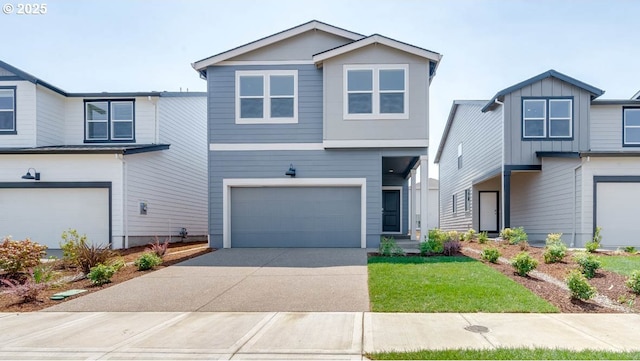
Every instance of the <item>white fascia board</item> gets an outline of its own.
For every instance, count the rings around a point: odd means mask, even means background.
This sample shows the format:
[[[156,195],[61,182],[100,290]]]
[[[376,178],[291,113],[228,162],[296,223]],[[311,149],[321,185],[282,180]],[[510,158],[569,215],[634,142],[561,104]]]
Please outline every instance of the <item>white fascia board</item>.
[[[327,140],[323,141],[324,148],[404,148],[419,147],[423,148],[429,146],[429,141],[426,139],[406,139],[402,140]]]
[[[439,62],[442,56],[443,55],[423,49],[385,37],[378,35],[374,35],[354,42],[329,51],[318,54],[313,56],[313,60],[316,64],[333,57],[344,54],[372,44],[377,43],[393,48],[418,56]]]
[[[212,143],[208,146],[210,151],[266,151],[289,150],[323,150],[324,148],[323,143]]]
[[[208,67],[232,58],[295,36],[314,29],[320,30],[332,34],[353,40],[363,39],[362,35],[355,33],[316,21],[312,21],[307,23],[247,44],[236,48],[193,63],[192,65],[195,70],[200,71]]]
[[[630,99],[635,100],[636,100],[640,99],[640,91],[639,91]]]
[[[283,65],[311,65],[315,63],[311,60],[287,60],[259,61],[261,60],[253,61],[237,61],[230,60],[226,61],[223,61],[215,65],[218,66],[242,66],[257,65],[261,66],[266,65],[264,66]]]

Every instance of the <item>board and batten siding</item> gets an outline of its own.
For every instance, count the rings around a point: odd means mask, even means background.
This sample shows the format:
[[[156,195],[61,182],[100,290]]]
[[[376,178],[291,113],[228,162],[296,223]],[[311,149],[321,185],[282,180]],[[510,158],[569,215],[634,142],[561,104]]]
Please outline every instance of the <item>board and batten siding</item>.
[[[0,81],[0,86],[16,87],[16,126],[17,134],[0,134],[0,147],[31,147],[36,146],[36,85],[27,81]]]
[[[5,77],[7,77],[16,76],[16,75],[8,70],[1,67],[0,68],[0,76]]]
[[[181,228],[186,228],[190,236],[206,237],[208,228],[207,179],[206,94],[198,97],[192,96],[160,97],[157,104],[159,117],[159,137],[160,143],[172,144],[168,150],[137,154],[125,156],[127,167],[127,203],[129,246],[148,243],[150,237],[178,236]],[[140,202],[147,202],[147,215],[140,215]]]
[[[380,241],[382,198],[381,192],[382,182],[382,164],[381,160],[382,152],[377,150],[287,151],[210,151],[209,162],[210,177],[209,182],[209,203],[210,211],[209,215],[211,247],[222,248],[223,192],[223,179],[268,178],[288,178],[285,174],[291,164],[296,168],[296,178],[367,178],[367,191],[366,221],[367,247],[378,247]],[[291,229],[295,232],[295,225],[291,225]]]
[[[547,78],[532,84],[528,85],[504,96],[505,122],[504,129],[505,165],[523,165],[540,164],[540,160],[536,155],[537,151],[575,152],[589,150],[589,116],[591,100],[590,93],[575,86],[555,78]],[[573,140],[522,140],[522,97],[573,97]]]
[[[429,60],[424,58],[413,55],[379,44],[375,44],[325,60],[323,64],[324,78],[324,134],[323,139],[328,141],[343,140],[424,140],[424,146],[427,146],[429,137]],[[408,119],[386,119],[382,116],[378,119],[344,119],[344,95],[345,91],[344,68],[345,64],[408,64],[408,82],[405,86],[408,92],[408,106],[409,110]]]
[[[455,104],[457,108],[440,158],[439,167],[440,180],[439,184],[440,196],[439,202],[440,208],[440,228],[446,230],[453,230],[464,231],[472,227],[478,228],[477,221],[473,220],[478,217],[475,199],[479,198],[477,191],[473,191],[469,213],[464,211],[464,189],[472,189],[474,180],[485,177],[488,173],[501,170],[501,146],[500,142],[502,109],[498,107],[493,111],[482,113],[481,109],[487,101],[462,101]],[[462,142],[462,168],[458,170],[458,146]],[[457,201],[457,213],[452,213],[452,197],[455,193]]]
[[[249,66],[215,66],[207,68],[208,89],[209,97],[208,107],[209,129],[209,138],[211,143],[284,143],[301,142],[318,143],[322,142],[322,70],[316,68],[313,64],[305,65]],[[244,70],[297,70],[298,90],[298,123],[288,124],[236,124],[235,103],[236,105],[235,93],[236,72]]]
[[[64,144],[65,108],[65,97],[39,85],[36,89],[37,123],[37,146],[42,146],[59,145]]]
[[[635,150],[638,148],[623,148],[623,105],[601,105],[592,104],[591,109],[591,120],[590,143],[590,147],[592,151],[609,151],[614,150],[618,151],[625,150]]]

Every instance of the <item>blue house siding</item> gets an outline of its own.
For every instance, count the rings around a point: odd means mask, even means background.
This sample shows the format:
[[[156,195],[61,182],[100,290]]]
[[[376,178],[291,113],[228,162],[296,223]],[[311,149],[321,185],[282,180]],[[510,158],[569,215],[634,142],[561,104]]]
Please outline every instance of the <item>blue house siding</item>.
[[[323,125],[322,112],[323,100],[322,69],[317,69],[313,64],[305,65],[269,66],[214,66],[207,69],[209,99],[208,103],[209,139],[211,143],[290,143],[295,142],[322,143]],[[292,124],[235,124],[235,73],[239,70],[298,70],[298,123]]]

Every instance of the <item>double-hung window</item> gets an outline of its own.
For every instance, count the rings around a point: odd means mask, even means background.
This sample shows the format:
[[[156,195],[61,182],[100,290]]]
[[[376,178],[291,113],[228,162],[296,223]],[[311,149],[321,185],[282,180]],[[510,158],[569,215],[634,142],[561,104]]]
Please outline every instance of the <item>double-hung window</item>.
[[[572,138],[573,119],[572,108],[573,108],[572,99],[568,98],[527,98],[522,101],[523,115],[522,134],[523,139],[545,139]]]
[[[289,123],[298,123],[297,87],[297,70],[266,70],[264,71],[236,71],[236,124]]]
[[[344,119],[406,119],[408,115],[408,65],[404,64],[382,65],[370,65],[344,65],[344,72],[345,85],[344,94]]]
[[[623,108],[623,145],[625,146],[640,147],[640,108]]]
[[[16,87],[0,87],[0,134],[16,134]]]
[[[471,203],[471,189],[465,189],[464,194],[465,198],[464,203],[464,208],[465,212],[466,212],[470,211]]]
[[[85,142],[130,142],[135,141],[134,116],[135,111],[133,100],[93,100],[89,101],[85,101]]]

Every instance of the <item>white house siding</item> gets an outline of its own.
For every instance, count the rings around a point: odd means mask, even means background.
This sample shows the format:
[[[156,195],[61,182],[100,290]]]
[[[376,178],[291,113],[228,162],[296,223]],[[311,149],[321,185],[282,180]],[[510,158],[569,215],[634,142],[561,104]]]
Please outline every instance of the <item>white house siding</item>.
[[[38,85],[36,95],[37,117],[37,136],[36,140],[37,146],[59,145],[64,143],[65,109],[65,97],[46,88]]]
[[[125,156],[126,163],[127,195],[127,223],[129,246],[146,243],[155,235],[161,237],[178,236],[181,228],[186,228],[192,240],[208,235],[207,167],[206,95],[196,97],[161,97],[158,102],[160,127],[159,132],[160,142],[171,144],[170,149],[166,150]],[[147,215],[140,215],[140,202],[147,202]]]
[[[17,134],[6,134],[0,135],[0,147],[31,147],[36,145],[36,86],[32,83],[25,81],[0,81],[0,86],[16,86],[16,126]]]
[[[438,179],[428,178],[428,197],[429,201],[428,208],[428,223],[431,228],[435,228],[439,227],[439,187],[439,183]],[[416,228],[420,229],[419,224],[421,208],[420,200],[421,200],[420,194],[422,188],[420,183],[416,183],[415,197],[410,201],[415,211],[416,217],[414,221],[416,224]],[[408,192],[411,193],[411,186],[408,187]]]
[[[575,199],[580,197],[579,193],[574,195],[574,185],[576,178],[574,169],[581,164],[580,159],[560,158],[543,158],[542,163],[542,172],[513,172],[511,178],[511,227],[523,227],[529,236],[529,240],[533,242],[544,241],[548,233],[563,233],[563,241],[569,244],[573,232]]]
[[[439,161],[440,169],[440,229],[463,231],[476,226],[477,212],[474,199],[478,198],[477,189],[473,189],[471,207],[468,212],[464,212],[464,189],[472,189],[473,182],[501,170],[501,146],[500,142],[501,126],[501,108],[482,114],[481,109],[487,101],[464,101],[458,103],[452,123]],[[458,170],[458,147],[459,143],[463,143],[462,168]],[[452,194],[456,194],[457,204],[457,213],[452,212]]]
[[[623,130],[623,116],[622,105],[592,105],[591,110],[590,146],[591,151],[600,151],[623,150],[622,144]]]

